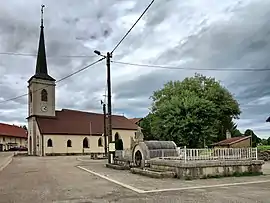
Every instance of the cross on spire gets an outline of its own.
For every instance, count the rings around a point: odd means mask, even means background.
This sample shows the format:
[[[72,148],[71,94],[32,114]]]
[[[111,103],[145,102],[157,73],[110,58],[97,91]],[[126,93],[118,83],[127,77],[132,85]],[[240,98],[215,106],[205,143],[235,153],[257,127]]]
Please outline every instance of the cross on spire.
[[[42,4],[41,7],[41,28],[44,28],[43,22],[44,20],[44,11],[45,5]]]

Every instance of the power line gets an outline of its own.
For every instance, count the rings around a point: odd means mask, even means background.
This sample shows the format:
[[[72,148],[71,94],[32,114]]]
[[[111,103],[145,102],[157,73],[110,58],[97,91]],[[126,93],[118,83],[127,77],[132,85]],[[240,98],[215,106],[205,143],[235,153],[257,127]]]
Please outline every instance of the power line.
[[[140,16],[128,31],[123,37],[117,44],[111,52],[111,56],[112,54],[118,47],[127,36],[139,21],[151,6],[154,2],[156,0],[152,0],[151,2],[146,8]]]
[[[94,55],[60,55],[50,56],[50,55],[46,57],[51,58],[82,58],[97,57]],[[23,53],[7,52],[0,52],[0,55],[16,56],[28,56],[32,57],[33,56],[37,56],[37,54],[31,53]]]
[[[102,58],[98,60],[78,70],[60,79],[55,82],[56,83],[58,83],[68,78],[73,76],[86,69],[102,61],[103,60],[105,59],[103,58]],[[25,94],[24,94],[8,99],[0,102],[0,104],[11,101],[21,98],[25,96],[26,96],[30,95],[27,93]],[[51,85],[45,85],[47,86],[43,86],[43,87],[36,90],[31,93],[34,93],[47,87]]]
[[[254,72],[270,71],[270,69],[268,68],[257,68],[259,69],[251,68],[185,68],[181,67],[167,66],[158,65],[144,64],[131,63],[127,62],[115,61],[110,61],[113,63],[125,65],[137,66],[142,67],[158,68],[163,69],[183,70],[205,70],[222,71],[231,71]]]

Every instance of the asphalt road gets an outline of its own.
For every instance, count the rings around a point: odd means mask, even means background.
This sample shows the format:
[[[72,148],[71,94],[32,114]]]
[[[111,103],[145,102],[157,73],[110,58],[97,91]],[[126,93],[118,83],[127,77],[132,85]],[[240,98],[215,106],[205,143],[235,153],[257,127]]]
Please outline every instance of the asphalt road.
[[[15,157],[11,163],[4,170],[0,172],[0,203],[31,203],[54,202],[113,202],[127,203],[134,202],[153,202],[157,203],[182,202],[210,202],[225,203],[225,202],[250,203],[261,202],[270,203],[270,182],[251,184],[219,187],[190,189],[179,191],[156,192],[140,194],[114,183],[82,170],[75,166],[82,165],[90,170],[97,170],[97,172],[102,173],[109,177],[119,178],[121,176],[120,180],[132,182],[136,179],[141,179],[141,176],[129,176],[127,171],[122,172],[111,170],[108,173],[102,169],[102,163],[97,161],[89,162],[80,162],[74,157]],[[157,180],[144,177],[144,182],[149,182],[153,189],[160,187],[158,184],[154,185]],[[169,179],[163,182],[162,186],[166,185],[182,184],[178,181]],[[144,188],[142,182],[138,181],[134,186],[142,189],[149,189],[150,186]],[[270,176],[258,177],[265,180],[269,179]],[[211,184],[213,183],[203,182],[203,185]],[[187,183],[183,182],[183,184],[195,184],[191,182]]]

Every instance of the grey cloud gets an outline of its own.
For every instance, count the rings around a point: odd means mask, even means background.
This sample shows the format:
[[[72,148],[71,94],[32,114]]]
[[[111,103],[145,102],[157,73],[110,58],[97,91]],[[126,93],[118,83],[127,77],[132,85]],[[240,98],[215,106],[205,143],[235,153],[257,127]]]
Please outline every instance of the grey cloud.
[[[115,53],[114,60],[120,60],[124,59],[129,62],[147,63],[167,65],[174,64],[186,68],[269,68],[269,29],[270,5],[267,0],[244,2],[227,1],[223,2],[215,2],[212,9],[201,6],[209,1],[201,1],[198,5],[191,1],[184,2],[175,0],[168,1],[156,1],[141,21],[119,47]],[[61,55],[93,55],[93,50],[97,49],[103,52],[110,51],[130,27],[120,23],[120,19],[126,20],[133,16],[139,16],[150,1],[92,1],[82,0],[79,4],[72,0],[47,0],[46,4],[45,17],[45,35],[49,72],[54,78],[59,79],[96,60],[99,57],[79,58],[71,58],[55,57]],[[247,103],[269,95],[269,77],[267,72],[245,73],[239,72],[187,71],[182,71],[155,69],[134,72],[124,78],[116,76],[128,67],[114,64],[112,83],[114,98],[113,111],[130,116],[144,116],[147,112],[151,101],[148,99],[156,89],[161,88],[163,84],[170,80],[180,80],[197,72],[216,77],[224,82],[240,102],[243,110],[242,121],[255,117],[252,124],[259,126],[267,112],[267,104],[255,106],[246,105]],[[40,2],[31,0],[23,1],[11,0],[0,3],[0,52],[16,52],[37,53],[39,30]],[[102,97],[106,81],[105,61],[64,81],[57,84],[57,107],[101,111],[99,101]],[[36,58],[32,57],[0,56],[0,73],[15,79],[4,81],[0,79],[0,97],[8,98],[26,93],[27,81],[34,72]],[[27,113],[26,104],[26,98],[1,105],[1,111],[14,108],[20,109],[17,117],[4,117],[0,119],[8,121],[24,119]],[[213,22],[207,14],[209,9],[209,16],[212,12],[222,12],[215,7],[220,5],[224,5],[230,19]],[[171,36],[176,43],[170,47],[162,47],[166,35]],[[162,23],[167,24],[166,33],[155,29]],[[144,57],[151,54],[151,47],[153,51],[161,50],[154,56]]]

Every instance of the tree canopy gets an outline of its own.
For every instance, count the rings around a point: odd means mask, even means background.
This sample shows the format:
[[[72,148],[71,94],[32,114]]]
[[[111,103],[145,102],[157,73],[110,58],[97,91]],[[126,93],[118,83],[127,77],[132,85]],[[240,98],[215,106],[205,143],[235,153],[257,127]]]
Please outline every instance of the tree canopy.
[[[251,136],[252,142],[252,147],[257,147],[258,143],[261,143],[262,139],[261,141],[261,137],[260,139],[251,129],[247,129],[244,134],[247,136]]]
[[[155,91],[151,97],[152,101],[150,112],[142,122],[142,127],[146,138],[149,137],[161,140],[173,140],[178,145],[185,145],[189,147],[201,147],[208,145],[214,141],[218,141],[225,138],[226,130],[230,130],[237,134],[237,130],[232,121],[233,119],[237,119],[241,112],[237,101],[233,97],[231,93],[217,81],[213,78],[204,76],[196,73],[194,77],[186,78],[182,81],[171,81],[164,85],[162,89]]]

